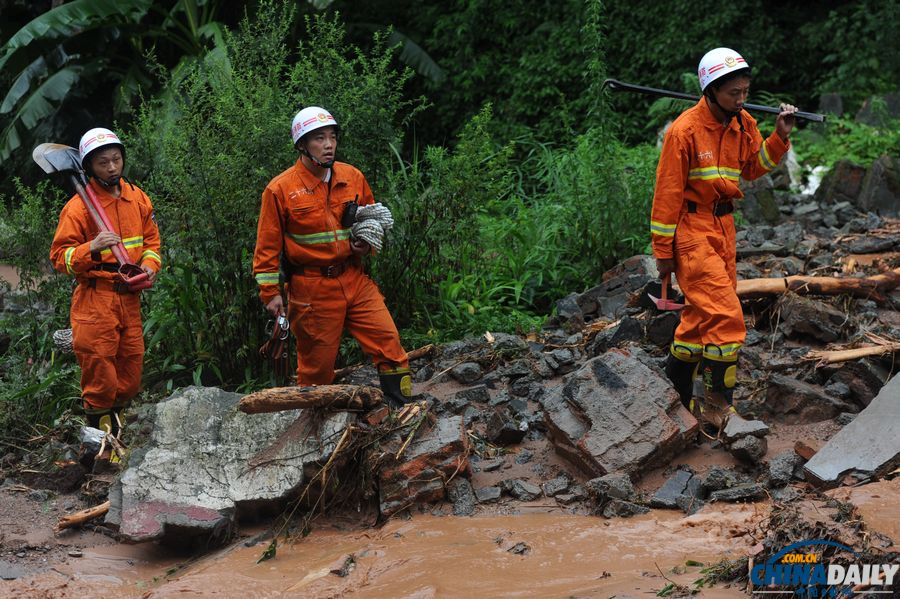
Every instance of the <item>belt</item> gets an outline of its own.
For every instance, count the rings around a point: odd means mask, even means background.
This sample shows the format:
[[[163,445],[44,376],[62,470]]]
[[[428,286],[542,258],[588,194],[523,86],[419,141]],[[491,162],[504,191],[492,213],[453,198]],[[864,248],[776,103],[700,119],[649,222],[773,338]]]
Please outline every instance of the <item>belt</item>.
[[[130,289],[126,283],[119,281],[114,281],[103,278],[90,278],[80,280],[78,284],[83,284],[92,289],[100,289],[111,290],[120,294],[133,294],[134,292]]]
[[[319,276],[329,278],[336,278],[342,274],[355,264],[351,258],[341,263],[325,266],[303,265],[293,265],[291,275],[299,274],[305,276]]]
[[[119,264],[103,263],[92,267],[88,270],[93,271],[97,271],[117,273],[119,270]]]
[[[730,201],[723,202],[717,202],[712,205],[712,213],[716,216],[723,216],[732,213],[734,210],[734,204]],[[687,203],[689,213],[698,213],[698,203],[688,200]]]

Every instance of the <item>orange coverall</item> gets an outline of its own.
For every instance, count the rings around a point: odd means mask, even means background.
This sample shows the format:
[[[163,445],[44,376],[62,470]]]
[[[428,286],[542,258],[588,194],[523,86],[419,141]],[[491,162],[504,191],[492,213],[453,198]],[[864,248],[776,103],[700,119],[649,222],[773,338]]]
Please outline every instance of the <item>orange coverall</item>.
[[[76,194],[64,205],[50,251],[50,258],[55,270],[74,276],[78,284],[73,293],[70,316],[74,350],[82,371],[81,384],[84,407],[88,413],[122,407],[138,393],[141,380],[144,348],[139,294],[126,291],[115,271],[118,265],[109,247],[93,254],[89,245],[99,232],[80,197]],[[111,195],[93,179],[89,182],[133,262],[158,271],[161,265],[159,233],[151,201],[141,189],[123,181],[119,199]]]
[[[671,354],[684,362],[696,362],[703,358],[734,363],[747,334],[737,293],[735,225],[732,213],[727,213],[728,204],[744,196],[739,187],[739,179],[753,180],[775,168],[790,146],[774,133],[764,141],[753,118],[745,111],[740,112],[741,122],[733,117],[726,127],[713,116],[704,97],[695,106],[686,110],[674,121],[665,136],[658,167],[651,217],[651,237],[654,256],[659,259],[676,259],[676,279],[689,304],[681,311],[681,321],[675,332]]]
[[[360,206],[374,203],[373,194],[363,174],[351,165],[335,161],[328,183],[316,177],[298,160],[294,165],[270,181],[263,193],[253,265],[253,270],[262,302],[267,305],[279,292],[280,255],[284,252],[288,269],[294,273],[286,283],[288,290],[288,317],[298,346],[297,385],[330,384],[334,376],[334,366],[344,326],[355,337],[381,373],[408,372],[407,354],[401,345],[397,328],[376,285],[362,270],[350,247],[350,229],[342,228],[341,218],[348,205],[356,200]]]

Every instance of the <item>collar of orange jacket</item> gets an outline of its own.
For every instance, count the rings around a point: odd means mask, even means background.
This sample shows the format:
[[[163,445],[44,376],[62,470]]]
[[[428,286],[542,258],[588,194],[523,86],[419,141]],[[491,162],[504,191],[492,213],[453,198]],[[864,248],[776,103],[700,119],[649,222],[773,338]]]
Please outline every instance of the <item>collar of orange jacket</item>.
[[[327,183],[311,172],[302,161],[302,156],[295,162],[295,169],[305,187],[310,190],[314,189],[317,185],[322,184],[327,185]],[[344,175],[344,169],[339,167],[344,163],[335,162],[331,170],[331,186],[333,187],[337,185],[346,183],[347,179]]]
[[[102,185],[93,177],[90,180],[89,184],[99,199],[104,208],[115,202],[117,199],[121,199],[127,201],[132,201],[127,196],[124,184],[123,186],[124,179],[120,179],[120,195],[118,198],[114,196]]]
[[[700,116],[703,125],[712,129],[720,129],[724,126],[721,121],[717,120],[711,108],[708,104],[708,99],[704,95],[695,106]],[[727,127],[736,130],[740,130],[740,126],[736,118],[731,118],[728,123]],[[745,110],[741,110],[741,119],[747,119],[749,115]]]

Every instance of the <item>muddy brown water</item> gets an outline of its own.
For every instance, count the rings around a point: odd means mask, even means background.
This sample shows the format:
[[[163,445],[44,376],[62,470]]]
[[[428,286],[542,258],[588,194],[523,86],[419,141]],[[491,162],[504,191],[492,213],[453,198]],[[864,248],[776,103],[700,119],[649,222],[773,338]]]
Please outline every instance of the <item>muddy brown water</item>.
[[[21,580],[0,582],[0,596],[61,598],[91,596],[139,597],[143,599],[169,597],[362,597],[371,598],[504,597],[644,597],[653,595],[671,581],[686,585],[701,577],[700,566],[684,567],[688,559],[709,564],[726,557],[743,557],[754,542],[750,535],[769,512],[766,504],[709,506],[694,516],[658,510],[636,518],[611,520],[558,513],[521,514],[512,516],[461,517],[417,515],[407,520],[395,519],[380,528],[350,531],[319,529],[294,544],[280,546],[274,559],[256,564],[268,542],[247,547],[239,542],[184,566],[156,545],[109,546],[83,550],[83,557],[72,558],[48,571]],[[746,597],[738,588],[705,589],[703,597]],[[353,564],[344,577],[336,575],[352,556]]]

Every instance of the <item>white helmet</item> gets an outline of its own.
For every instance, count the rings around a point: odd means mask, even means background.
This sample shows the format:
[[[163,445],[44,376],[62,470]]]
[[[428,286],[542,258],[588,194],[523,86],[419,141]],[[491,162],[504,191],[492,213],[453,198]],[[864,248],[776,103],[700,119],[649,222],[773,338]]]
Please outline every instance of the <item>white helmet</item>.
[[[335,119],[328,111],[320,107],[314,106],[310,106],[299,111],[293,120],[291,131],[293,143],[296,145],[297,141],[309,132],[323,127],[330,126],[338,127]]]
[[[721,47],[708,51],[700,61],[698,68],[698,75],[701,91],[704,91],[710,83],[723,76],[736,71],[750,68],[742,56],[734,50],[725,47]]]
[[[117,135],[110,130],[105,128],[93,128],[85,133],[81,138],[79,145],[79,153],[82,166],[85,170],[90,170],[85,160],[92,152],[104,146],[113,144],[118,145],[124,154],[124,145],[120,140]]]

